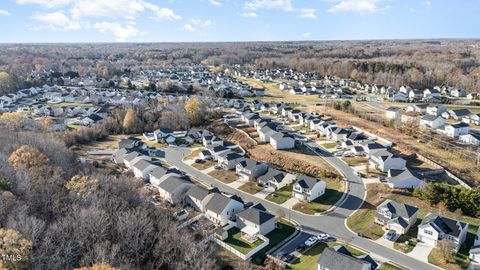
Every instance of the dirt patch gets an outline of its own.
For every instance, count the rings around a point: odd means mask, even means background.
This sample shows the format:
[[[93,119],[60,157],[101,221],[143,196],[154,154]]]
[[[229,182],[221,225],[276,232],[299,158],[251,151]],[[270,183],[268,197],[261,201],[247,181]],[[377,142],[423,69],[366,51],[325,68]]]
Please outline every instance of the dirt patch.
[[[255,142],[246,134],[242,132],[230,127],[226,124],[220,121],[216,121],[210,125],[209,130],[214,134],[224,140],[241,146],[245,149],[251,148],[255,146]]]

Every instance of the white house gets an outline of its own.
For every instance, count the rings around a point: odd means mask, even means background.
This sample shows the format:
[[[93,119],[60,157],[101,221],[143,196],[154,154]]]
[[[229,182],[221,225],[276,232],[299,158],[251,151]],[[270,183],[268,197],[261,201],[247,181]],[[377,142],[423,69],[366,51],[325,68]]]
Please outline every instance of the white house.
[[[247,180],[253,180],[266,173],[268,169],[268,165],[265,163],[258,162],[254,160],[247,158],[237,163],[236,168],[236,174],[243,178]]]
[[[419,122],[420,127],[427,129],[436,129],[444,125],[445,125],[446,121],[443,117],[435,115],[424,115],[420,120],[420,124]]]
[[[251,242],[255,241],[258,237],[259,234],[264,236],[276,229],[276,222],[275,215],[270,214],[266,210],[261,204],[258,204],[242,211],[237,214],[236,225],[242,232],[242,237],[244,237]]]
[[[295,148],[295,139],[290,135],[286,133],[278,132],[270,136],[270,143],[272,147],[278,150],[283,149],[291,149]]]
[[[469,133],[470,129],[469,125],[463,122],[458,122],[460,123],[446,125],[443,131],[446,136],[453,137],[458,137]]]
[[[401,108],[393,107],[391,107],[387,109],[386,108],[385,117],[390,120],[397,119],[400,117],[403,111]]]
[[[238,163],[244,159],[244,156],[234,152],[226,152],[219,155],[218,156],[218,164],[229,170],[231,170],[235,168]]]
[[[412,189],[417,187],[426,185],[425,181],[421,180],[422,177],[416,173],[413,172],[406,168],[397,170],[393,169],[388,170],[387,184],[390,188],[401,189]]]
[[[480,144],[480,133],[471,133],[469,134],[460,135],[459,137],[459,141],[462,143],[466,144],[479,146]]]
[[[305,176],[300,177],[298,181],[293,185],[292,193],[292,197],[309,202],[314,200],[319,197],[325,193],[326,184],[324,181],[315,179],[315,178],[303,175]]]
[[[132,167],[135,177],[140,178],[145,180],[149,180],[149,173],[158,167],[159,166],[157,166],[153,164],[149,161],[142,159],[135,163]]]
[[[244,208],[244,204],[240,201],[235,198],[228,197],[224,195],[218,193],[214,193],[213,195],[205,206],[205,214],[208,219],[216,224],[223,226],[227,224],[229,220],[233,219],[237,213],[241,212]]]
[[[441,116],[444,112],[448,111],[447,110],[446,106],[442,105],[438,105],[430,104],[432,105],[428,105],[426,109],[426,114],[434,116]]]
[[[428,246],[433,247],[437,247],[438,241],[443,240],[451,241],[453,243],[454,249],[457,252],[463,244],[466,238],[467,233],[468,229],[468,224],[432,213],[428,213],[423,219],[421,225],[418,226],[418,230],[417,239],[422,243]]]
[[[272,135],[273,135],[276,133],[278,133],[269,126],[267,125],[265,126],[259,130],[258,131],[259,138],[264,142],[269,142]]]
[[[401,169],[405,168],[406,164],[406,160],[405,160],[399,156],[392,153],[386,150],[380,150],[382,151],[377,151],[369,155],[369,163],[377,169],[383,172],[387,172],[392,169]]]
[[[290,184],[295,180],[296,176],[292,174],[288,173],[272,168],[268,168],[268,171],[262,175],[257,178],[257,182],[262,185],[268,188],[275,190],[279,189],[285,186]]]

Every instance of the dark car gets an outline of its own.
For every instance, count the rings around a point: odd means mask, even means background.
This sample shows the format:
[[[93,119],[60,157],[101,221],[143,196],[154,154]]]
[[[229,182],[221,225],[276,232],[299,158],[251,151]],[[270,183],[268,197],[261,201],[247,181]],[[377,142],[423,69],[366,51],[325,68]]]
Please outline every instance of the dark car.
[[[250,208],[249,207],[253,206],[254,203],[252,202],[248,202],[244,204],[245,209],[246,208]]]
[[[204,160],[200,159],[195,159],[195,163],[204,163]]]
[[[295,248],[295,251],[300,252],[304,251],[306,249],[306,245],[302,243],[303,244],[301,244]]]
[[[289,255],[284,256],[282,260],[285,262],[292,262],[297,258],[293,255],[291,254],[287,254]]]

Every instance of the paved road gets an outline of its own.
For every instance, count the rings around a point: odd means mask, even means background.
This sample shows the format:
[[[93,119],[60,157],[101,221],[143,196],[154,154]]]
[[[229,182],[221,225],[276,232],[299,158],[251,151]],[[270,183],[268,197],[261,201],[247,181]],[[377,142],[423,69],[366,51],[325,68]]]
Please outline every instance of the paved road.
[[[166,160],[172,165],[204,183],[218,188],[222,191],[232,194],[238,195],[246,202],[250,201],[256,203],[262,203],[271,213],[282,213],[286,218],[295,220],[302,228],[307,233],[317,234],[320,232],[326,232],[338,238],[342,238],[348,240],[354,245],[410,269],[421,270],[430,270],[439,269],[434,266],[417,260],[402,253],[385,247],[368,239],[360,237],[348,230],[345,224],[345,220],[349,216],[362,205],[365,192],[364,186],[362,180],[354,174],[353,170],[345,163],[328,152],[322,150],[319,154],[339,169],[349,180],[349,188],[350,192],[342,204],[333,211],[327,214],[318,216],[306,215],[305,214],[287,209],[279,205],[233,188],[187,165],[182,161],[183,157],[189,154],[190,150],[186,148],[174,147],[165,148]],[[315,143],[309,143],[307,146],[322,149]]]
[[[306,240],[312,236],[313,236],[313,234],[305,232],[300,232],[296,237],[286,244],[274,252],[276,253],[273,254],[275,257],[278,253],[289,254],[296,250],[294,249],[297,247],[301,244],[303,244]]]

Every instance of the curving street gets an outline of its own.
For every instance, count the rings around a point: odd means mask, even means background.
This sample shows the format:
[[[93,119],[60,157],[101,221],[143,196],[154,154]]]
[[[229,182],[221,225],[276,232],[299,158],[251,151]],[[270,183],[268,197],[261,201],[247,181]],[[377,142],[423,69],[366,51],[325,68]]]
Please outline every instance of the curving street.
[[[339,158],[335,157],[330,153],[322,149],[321,146],[315,143],[308,143],[307,146],[311,149],[319,149],[315,153],[324,158],[344,174],[348,181],[347,195],[341,204],[331,211],[322,215],[308,215],[288,209],[267,200],[261,199],[252,195],[233,188],[199,171],[183,162],[183,157],[190,154],[190,149],[181,147],[171,147],[164,149],[166,154],[165,158],[167,162],[195,178],[205,184],[216,187],[224,192],[240,196],[245,202],[250,201],[256,203],[262,203],[267,209],[273,213],[283,213],[285,218],[295,220],[301,227],[304,232],[315,234],[321,232],[325,232],[330,234],[339,238],[345,239],[355,246],[368,251],[383,258],[388,261],[392,261],[409,269],[422,270],[439,269],[438,267],[418,260],[395,250],[387,248],[366,238],[360,237],[348,229],[346,225],[346,218],[355,212],[362,205],[366,191],[362,179],[354,174],[353,170]]]

